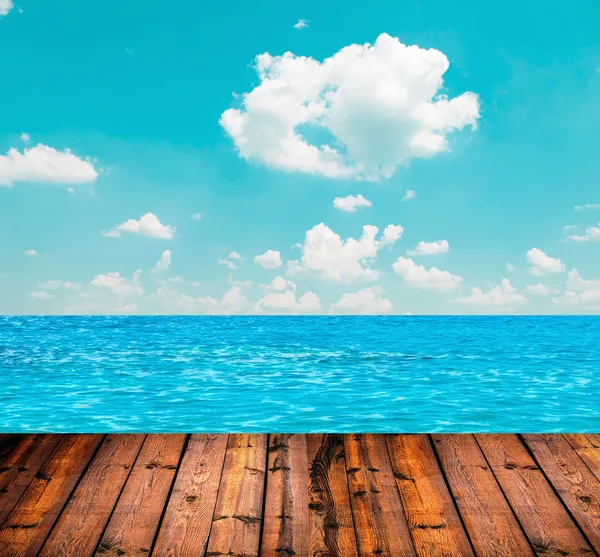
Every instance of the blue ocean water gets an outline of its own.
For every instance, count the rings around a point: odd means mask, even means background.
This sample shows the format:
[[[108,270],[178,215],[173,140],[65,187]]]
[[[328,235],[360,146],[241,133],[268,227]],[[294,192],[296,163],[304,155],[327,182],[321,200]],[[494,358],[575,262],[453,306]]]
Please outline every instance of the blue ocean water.
[[[101,317],[0,317],[0,431],[115,432],[526,432],[600,431],[600,317],[121,317]]]

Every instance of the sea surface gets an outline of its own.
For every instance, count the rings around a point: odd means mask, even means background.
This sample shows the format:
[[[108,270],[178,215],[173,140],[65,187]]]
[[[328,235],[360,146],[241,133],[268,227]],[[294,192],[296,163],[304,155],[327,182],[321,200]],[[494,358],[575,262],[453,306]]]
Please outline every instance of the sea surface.
[[[110,316],[104,317],[0,317],[0,431],[115,432],[583,432],[600,431],[600,317],[167,317]]]

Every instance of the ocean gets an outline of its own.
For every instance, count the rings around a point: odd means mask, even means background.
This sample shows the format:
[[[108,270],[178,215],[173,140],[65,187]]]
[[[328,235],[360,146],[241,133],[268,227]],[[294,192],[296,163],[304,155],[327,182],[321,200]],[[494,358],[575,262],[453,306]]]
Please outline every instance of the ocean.
[[[600,317],[475,317],[471,316],[283,317],[131,316],[27,317],[0,317],[0,431],[7,432],[444,432],[600,432]]]

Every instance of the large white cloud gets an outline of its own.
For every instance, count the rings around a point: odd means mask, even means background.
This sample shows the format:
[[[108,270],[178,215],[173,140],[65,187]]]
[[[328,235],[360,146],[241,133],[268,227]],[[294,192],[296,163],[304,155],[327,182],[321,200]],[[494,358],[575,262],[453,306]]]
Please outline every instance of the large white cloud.
[[[120,237],[122,232],[126,232],[134,234],[146,236],[159,239],[172,239],[175,232],[176,228],[172,226],[162,224],[156,215],[150,212],[145,214],[138,220],[130,219],[107,232],[101,232],[104,236],[111,237]]]
[[[0,16],[5,16],[11,11],[14,6],[13,1],[11,0],[0,0]]]
[[[499,286],[492,287],[486,292],[477,287],[472,288],[470,294],[466,296],[462,296],[457,299],[460,303],[481,306],[513,307],[527,304],[529,299],[520,293],[513,287],[508,279],[504,278]]]
[[[423,241],[419,242],[414,250],[409,250],[407,253],[412,256],[429,255],[434,255],[446,253],[449,251],[449,244],[447,240],[442,240],[434,242],[425,242]]]
[[[24,149],[22,153],[15,148],[11,148],[6,155],[0,155],[0,186],[11,186],[15,183],[22,182],[57,183],[73,185],[78,184],[94,182],[98,174],[90,160],[79,158],[68,149],[61,151],[39,143],[34,147]]]
[[[357,209],[361,207],[371,207],[372,203],[361,194],[355,195],[349,195],[343,198],[341,197],[336,197],[333,202],[333,206],[337,209],[347,212],[356,212]]]
[[[288,52],[281,56],[272,56],[267,53],[257,56],[255,66],[261,83],[250,92],[242,95],[242,106],[238,109],[228,109],[221,115],[220,122],[243,158],[258,161],[278,169],[318,174],[333,178],[360,178],[375,180],[392,175],[396,168],[414,158],[428,157],[448,149],[447,137],[450,132],[469,126],[475,127],[479,114],[478,95],[468,92],[449,100],[443,93],[443,76],[450,64],[441,51],[405,45],[389,34],[381,34],[374,44],[352,45],[345,47],[323,62]],[[302,134],[307,130],[319,137],[312,142]]]
[[[382,296],[380,287],[364,288],[356,293],[344,293],[339,300],[331,305],[330,308],[333,313],[351,314],[355,315],[368,314],[384,314],[393,312],[393,307],[390,301]]]
[[[537,248],[533,248],[526,253],[527,261],[532,265],[529,269],[530,273],[536,276],[542,276],[547,274],[560,273],[565,271],[565,265],[557,258],[550,257],[541,250]]]
[[[279,251],[267,250],[264,254],[258,255],[253,260],[258,264],[267,269],[272,269],[280,267],[283,265]]]
[[[393,265],[393,269],[398,275],[402,277],[407,285],[418,288],[427,289],[443,292],[454,290],[462,284],[463,279],[447,271],[441,270],[435,267],[427,268],[422,265],[417,265],[411,258],[400,257]]]

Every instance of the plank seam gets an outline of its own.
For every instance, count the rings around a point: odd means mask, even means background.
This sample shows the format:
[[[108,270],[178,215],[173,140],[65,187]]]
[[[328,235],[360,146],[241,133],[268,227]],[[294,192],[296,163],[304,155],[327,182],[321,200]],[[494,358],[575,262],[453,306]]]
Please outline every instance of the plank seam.
[[[258,554],[260,556],[262,552],[263,537],[265,520],[265,516],[267,493],[267,488],[269,461],[269,453],[271,437],[272,434],[267,434],[266,446],[265,459],[266,457],[265,468],[264,481],[263,485],[262,518],[261,522],[259,535]],[[288,443],[289,446],[289,440]]]

